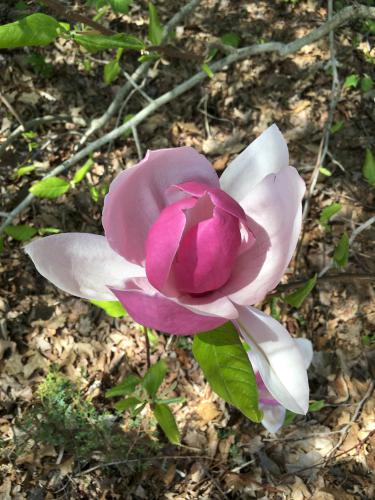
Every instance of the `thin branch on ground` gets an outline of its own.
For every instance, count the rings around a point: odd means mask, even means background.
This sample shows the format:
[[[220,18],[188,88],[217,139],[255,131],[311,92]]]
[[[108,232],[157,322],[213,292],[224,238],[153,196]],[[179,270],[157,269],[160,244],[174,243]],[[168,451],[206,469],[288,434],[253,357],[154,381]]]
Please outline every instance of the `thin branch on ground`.
[[[326,459],[324,459],[312,465],[286,473],[279,477],[279,481],[284,480],[287,476],[298,475],[302,472],[326,465]],[[359,450],[375,433],[375,429],[374,429],[368,433],[367,436],[354,445],[348,449],[341,452],[335,455],[336,459],[342,456],[347,454],[356,449]]]
[[[349,247],[351,246],[354,241],[361,233],[372,225],[375,221],[375,216],[372,217],[363,223],[354,230],[353,231],[349,239]]]
[[[327,465],[329,461],[349,453],[351,451],[360,447],[364,445],[371,436],[375,433],[375,429],[370,432],[366,437],[353,446],[346,450],[344,450],[337,454],[335,452],[344,442],[346,438],[349,428],[354,424],[358,417],[363,407],[366,402],[370,397],[374,389],[375,384],[374,381],[371,381],[367,389],[365,394],[362,399],[358,403],[356,409],[350,421],[344,428],[340,430],[341,436],[338,442],[334,447],[328,454],[324,459],[312,465],[284,474],[280,479],[283,479],[288,476],[293,475],[297,475],[302,472],[318,467]]]
[[[182,456],[178,455],[170,456],[163,456],[145,457],[133,459],[120,460],[111,462],[103,463],[98,464],[84,471],[77,473],[74,477],[82,476],[90,473],[98,469],[108,467],[130,463],[135,463],[144,461],[148,461],[159,460],[159,461],[166,460],[175,460],[198,459],[205,459],[213,461],[212,457],[205,455],[201,455],[195,454],[197,455],[188,455]]]
[[[339,274],[335,274],[318,276],[317,280],[317,284],[327,282],[343,282],[366,281],[375,281],[375,274],[346,273],[341,273]],[[309,278],[307,277],[299,280],[284,284],[278,285],[274,292],[271,293],[270,296],[274,294],[274,293],[285,292],[298,287],[304,285]]]
[[[2,143],[0,145],[0,155],[2,155],[8,146],[12,144],[23,132],[32,130],[38,126],[48,123],[53,122],[71,121],[72,119],[67,115],[59,115],[53,116],[48,114],[47,116],[36,118],[26,122],[19,126],[11,132],[7,139]]]
[[[315,165],[312,173],[310,183],[304,203],[302,217],[302,223],[306,220],[310,209],[312,199],[319,176],[321,166],[323,165],[328,152],[329,143],[334,113],[340,97],[341,92],[341,88],[338,75],[336,53],[334,37],[334,30],[332,27],[329,33],[330,65],[332,72],[332,81],[328,115],[324,127],[322,139],[319,148],[319,150]],[[304,230],[304,223],[302,225],[302,229],[295,256],[295,267],[297,266],[299,254],[301,250],[305,231]],[[328,0],[328,20],[326,24],[333,24],[333,0]]]
[[[336,450],[339,449],[344,442],[347,436],[347,434],[350,428],[356,421],[364,405],[371,395],[374,389],[374,381],[371,381],[368,387],[364,396],[358,403],[355,411],[349,422],[340,431],[341,436],[340,436],[339,440],[332,450],[331,450],[326,458],[326,463],[333,458],[334,458]]]
[[[24,126],[24,122],[23,121],[17,112],[14,108],[10,103],[6,97],[0,92],[0,99],[5,106],[9,111],[16,119],[20,124],[20,126]]]
[[[350,252],[352,244],[359,235],[360,234],[365,230],[371,226],[375,221],[375,216],[373,216],[354,230],[353,231],[349,239],[349,252]],[[334,267],[334,263],[332,260],[330,263],[326,265],[318,275],[318,279],[321,279],[328,271]]]
[[[137,83],[133,80],[132,76],[128,74],[124,69],[122,72],[128,81],[132,86],[132,87],[138,91],[138,93],[144,97],[147,102],[152,103],[153,101],[153,99],[148,96]]]
[[[79,147],[86,143],[88,138],[97,131],[102,128],[117,111],[121,106],[124,99],[133,87],[133,83],[127,81],[119,90],[110,105],[102,116],[93,120],[92,121],[89,127],[79,143]],[[191,13],[199,3],[199,0],[192,0],[187,4],[177,13],[171,19],[165,26],[165,32],[161,43],[165,42],[168,38],[169,34],[182,22],[184,18],[191,14]],[[146,61],[139,66],[133,73],[131,76],[131,81],[136,82],[142,78],[146,74],[153,63],[153,61]]]
[[[136,127],[132,127],[132,132],[136,147],[137,151],[138,159],[141,161],[143,159],[143,155],[141,146],[138,134],[137,129]]]
[[[278,52],[282,57],[298,50],[305,45],[314,42],[326,35],[332,28],[351,20],[364,17],[375,19],[375,7],[357,6],[351,6],[343,9],[329,21],[309,34],[288,44],[273,42],[241,48],[235,52],[210,65],[211,71],[216,72],[236,62],[247,58],[252,55],[270,52]],[[195,75],[164,94],[149,104],[128,121],[85,147],[48,173],[44,178],[54,176],[62,173],[98,149],[119,137],[127,131],[138,125],[158,109],[188,91],[207,78],[206,72],[201,71]],[[33,194],[29,193],[22,202],[15,207],[0,227],[0,235],[6,226],[30,204],[34,198]]]
[[[40,0],[44,5],[53,12],[60,16],[64,17],[66,19],[75,23],[81,23],[91,27],[95,30],[105,35],[114,35],[118,33],[100,24],[86,16],[70,10],[69,11],[67,7],[56,0]]]

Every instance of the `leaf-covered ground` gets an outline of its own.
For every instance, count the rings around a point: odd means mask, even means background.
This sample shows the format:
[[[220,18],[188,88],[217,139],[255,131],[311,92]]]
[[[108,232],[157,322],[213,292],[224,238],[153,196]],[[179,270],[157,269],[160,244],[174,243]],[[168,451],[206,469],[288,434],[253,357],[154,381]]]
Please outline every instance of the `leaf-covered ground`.
[[[151,339],[151,362],[164,358],[169,368],[165,387],[174,387],[170,395],[186,397],[185,402],[172,406],[183,439],[180,447],[169,445],[147,412],[139,420],[117,418],[104,392],[130,373],[143,375],[146,369],[145,337],[141,328],[129,319],[113,319],[88,302],[65,295],[39,276],[22,250],[22,243],[6,235],[0,263],[0,428],[1,432],[0,499],[184,498],[367,499],[374,498],[375,446],[374,396],[373,392],[375,315],[373,282],[374,272],[374,226],[367,227],[351,244],[347,268],[328,271],[299,310],[278,301],[276,312],[293,336],[310,338],[316,352],[309,373],[312,401],[325,401],[321,409],[296,418],[276,435],[271,435],[222,402],[208,387],[193,357],[190,338],[172,338],[157,331]],[[309,186],[329,108],[331,89],[328,42],[326,38],[284,59],[270,54],[239,62],[157,111],[137,128],[142,150],[190,144],[206,155],[218,171],[272,122],[276,121],[288,140],[291,159]],[[59,41],[51,48],[1,51],[1,92],[11,108],[0,102],[0,133],[3,141],[20,122],[48,115],[66,115],[67,119],[37,127],[35,136],[20,136],[0,158],[1,211],[8,212],[23,199],[32,183],[70,156],[91,120],[105,111],[125,77],[121,76],[109,86],[103,82],[103,64],[112,57],[109,52],[89,56],[70,42]],[[361,175],[366,147],[375,152],[375,90],[359,84],[344,87],[336,109],[325,168],[333,175],[320,174],[305,224],[303,243],[283,282],[309,279],[330,263],[335,248],[344,231],[349,234],[374,215],[375,192]],[[153,99],[200,70],[194,55],[202,56],[210,39],[233,31],[241,36],[241,46],[270,40],[289,41],[320,25],[327,18],[326,2],[246,2],[205,0],[177,31],[176,45],[182,50],[156,64],[147,76],[143,88]],[[14,222],[40,228],[102,233],[100,219],[102,203],[101,190],[121,170],[137,162],[136,144],[130,133],[94,154],[94,165],[83,181],[56,200],[37,200]],[[374,75],[373,37],[361,20],[336,31],[335,37],[340,81],[357,74],[360,80]],[[41,411],[41,385],[46,390],[46,376],[54,369],[78,386],[74,408],[77,423],[71,433],[60,430],[55,411]],[[147,5],[136,2],[129,15],[109,17],[112,28],[143,37],[147,32]],[[322,209],[335,202],[343,205],[325,230],[319,222]],[[106,413],[111,433],[97,433],[97,443],[81,420],[95,426]],[[145,98],[135,92],[118,120],[145,107]],[[158,11],[163,22],[181,7],[181,2],[157,2]],[[122,62],[126,71],[131,74],[138,64],[134,53],[127,53]],[[15,13],[0,3],[0,23],[13,22]],[[15,174],[17,168],[30,165],[38,167],[19,178]],[[54,444],[45,444],[45,431],[55,427]],[[56,402],[67,409],[63,388],[57,390]],[[89,450],[76,448],[82,431]],[[83,2],[69,2],[89,13]],[[78,166],[67,173],[71,181]],[[270,302],[261,306],[270,313]],[[116,125],[115,117],[105,130]],[[34,435],[27,426],[33,421]]]

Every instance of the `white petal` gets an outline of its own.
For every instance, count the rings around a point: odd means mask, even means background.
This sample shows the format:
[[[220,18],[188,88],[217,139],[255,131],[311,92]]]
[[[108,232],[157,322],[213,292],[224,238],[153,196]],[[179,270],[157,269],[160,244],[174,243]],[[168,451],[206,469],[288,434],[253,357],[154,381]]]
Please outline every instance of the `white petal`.
[[[289,156],[286,142],[277,126],[273,124],[255,140],[230,163],[220,178],[220,182],[221,188],[233,197],[236,201],[241,202],[260,181],[266,176],[272,173],[277,173],[280,169],[289,165]]]
[[[243,305],[252,305],[264,299],[265,295],[279,283],[289,263],[295,249],[301,229],[302,213],[302,206],[301,202],[305,189],[304,182],[294,167],[285,167],[277,174],[268,176],[246,197],[242,201],[242,207],[250,218],[249,226],[254,234],[256,240],[251,249],[239,256],[233,270],[231,278],[223,288],[223,293],[227,294],[236,303]]]
[[[122,287],[125,280],[132,277],[146,275],[143,268],[127,261],[111,249],[104,236],[81,233],[62,233],[38,239],[25,246],[25,250],[32,260],[40,274],[64,291],[76,296],[88,299],[103,300],[117,300],[113,293],[107,287]]]
[[[264,427],[271,433],[276,433],[282,426],[284,422],[286,412],[285,408],[280,405],[275,406],[263,405],[262,404],[261,409],[263,412],[263,418],[261,422]]]
[[[306,414],[308,410],[309,392],[307,374],[303,359],[297,345],[284,327],[271,317],[252,307],[237,306],[239,313],[239,319],[234,321],[239,327],[244,340],[248,343],[256,358],[257,367],[264,383],[271,394],[282,406],[296,413]]]
[[[298,338],[294,340],[302,356],[306,370],[308,369],[312,361],[313,357],[313,349],[311,341],[307,339],[303,338]]]

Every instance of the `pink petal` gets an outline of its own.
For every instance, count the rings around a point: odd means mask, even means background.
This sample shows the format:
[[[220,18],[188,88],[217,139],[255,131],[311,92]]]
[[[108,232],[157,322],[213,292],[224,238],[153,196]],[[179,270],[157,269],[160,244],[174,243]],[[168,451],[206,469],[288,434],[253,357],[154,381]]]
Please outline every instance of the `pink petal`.
[[[237,309],[231,301],[226,296],[222,296],[219,292],[214,292],[209,294],[201,296],[181,295],[173,299],[183,306],[198,314],[218,316],[226,318],[230,320],[238,318],[238,313]]]
[[[235,303],[243,305],[254,304],[264,299],[265,295],[279,283],[289,263],[295,249],[300,234],[302,214],[301,202],[305,189],[304,181],[293,167],[285,167],[277,175],[271,174],[258,184],[254,189],[242,202],[242,206],[250,219],[250,228],[255,237],[255,242],[249,251],[243,253],[237,260],[230,280],[223,290]]]
[[[284,407],[296,413],[307,414],[309,399],[309,390],[306,367],[298,346],[283,326],[271,317],[252,307],[238,306],[239,318],[235,321],[246,343],[250,346],[252,353],[256,358],[256,364],[263,382],[273,397],[277,401]]]
[[[289,165],[289,157],[287,145],[278,127],[274,124],[264,132],[230,163],[220,178],[220,187],[236,200],[242,204],[243,199],[247,197],[257,184],[263,180],[267,175],[278,172]]]
[[[241,242],[241,238],[238,219],[216,207],[212,218],[201,222],[189,230],[184,236],[176,255],[176,259],[173,267],[175,273],[177,289],[182,292],[196,294],[206,293],[217,289],[224,285],[230,276]]]
[[[220,189],[216,189],[198,182],[190,181],[173,186],[173,188],[180,190],[190,195],[200,197],[207,193],[210,197],[214,205],[218,207],[237,218],[246,224],[246,216],[244,211],[240,205],[230,196],[224,191]]]
[[[191,180],[196,180],[216,188],[219,187],[218,177],[208,160],[190,147],[167,149],[148,152],[144,160],[137,165],[121,173],[112,183],[108,194],[105,199],[103,214],[103,225],[108,242],[115,251],[130,261],[139,264],[144,264],[146,247],[146,241],[149,230],[158,217],[162,209],[169,204],[166,193],[169,186]]]
[[[162,295],[157,291],[143,290],[136,281],[127,283],[128,290],[111,289],[115,295],[135,321],[149,328],[153,328],[163,332],[178,335],[189,335],[212,329],[226,322],[227,318],[221,318],[217,316],[200,315],[193,312],[170,299]]]
[[[183,209],[192,208],[196,203],[196,198],[186,198],[163,209],[160,215],[149,231],[146,244],[146,270],[147,278],[154,287],[162,291],[167,281],[171,268],[174,259],[184,231],[186,222],[186,217]]]
[[[25,251],[33,261],[39,273],[59,288],[66,292],[79,297],[98,300],[116,300],[107,286],[122,287],[128,278],[146,275],[144,269],[127,261],[112,250],[103,236],[81,233],[62,233],[41,238],[33,241],[25,246]]]

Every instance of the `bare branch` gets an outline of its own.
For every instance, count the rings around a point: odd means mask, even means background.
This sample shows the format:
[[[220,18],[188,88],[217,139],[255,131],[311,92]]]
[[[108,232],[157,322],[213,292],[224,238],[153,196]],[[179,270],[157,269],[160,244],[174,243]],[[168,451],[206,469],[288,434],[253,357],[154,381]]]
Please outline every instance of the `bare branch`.
[[[90,126],[79,142],[79,147],[86,143],[88,138],[98,130],[102,128],[117,111],[120,107],[124,99],[133,87],[133,82],[136,82],[144,76],[153,63],[152,61],[147,61],[143,63],[136,69],[131,76],[131,81],[126,82],[119,90],[108,108],[103,115],[91,121]],[[162,43],[166,41],[169,35],[175,27],[179,25],[181,21],[191,13],[199,3],[199,0],[192,0],[182,8],[165,26],[165,32],[162,41]]]
[[[7,147],[15,141],[23,132],[31,130],[36,127],[43,124],[53,122],[67,122],[71,121],[71,117],[67,115],[57,115],[55,116],[51,115],[47,115],[47,116],[36,118],[26,122],[16,128],[0,146],[0,156],[3,154]]]

